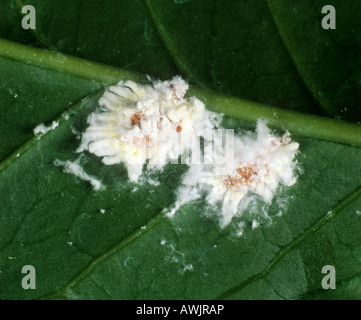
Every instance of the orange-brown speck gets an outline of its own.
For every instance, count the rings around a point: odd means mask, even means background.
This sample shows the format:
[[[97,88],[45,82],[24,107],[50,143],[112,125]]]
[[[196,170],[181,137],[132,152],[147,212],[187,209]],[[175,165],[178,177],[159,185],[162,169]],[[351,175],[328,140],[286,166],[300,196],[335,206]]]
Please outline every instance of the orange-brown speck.
[[[153,147],[153,142],[149,136],[144,136],[140,137],[134,136],[136,137],[124,137],[123,139],[126,143],[130,143],[136,146],[144,149]]]
[[[136,113],[131,117],[131,123],[134,127],[136,125],[140,126],[140,121],[142,117],[140,112]]]
[[[176,100],[180,100],[180,99],[178,96],[177,98],[175,86],[172,84],[170,84],[170,87],[173,91],[173,96]]]
[[[176,130],[179,134],[182,130],[182,128],[179,124],[176,129]]]
[[[253,182],[255,181],[255,176],[257,176],[258,175],[253,165],[245,165],[247,166],[243,166],[236,169],[237,174],[234,176],[228,175],[223,181],[223,182],[227,188],[233,189],[241,186],[242,185],[248,185]]]

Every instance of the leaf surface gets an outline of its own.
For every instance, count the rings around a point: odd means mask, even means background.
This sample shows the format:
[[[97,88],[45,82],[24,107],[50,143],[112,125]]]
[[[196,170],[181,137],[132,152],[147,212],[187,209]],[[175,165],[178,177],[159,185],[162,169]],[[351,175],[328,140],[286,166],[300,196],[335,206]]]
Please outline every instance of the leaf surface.
[[[19,9],[26,1],[2,1],[1,36],[28,45],[23,46],[0,40],[1,111],[0,130],[0,294],[1,299],[54,298],[79,299],[281,299],[360,298],[361,202],[361,138],[359,125],[307,114],[312,113],[344,117],[339,108],[347,105],[351,120],[358,120],[358,59],[340,59],[346,46],[353,55],[358,49],[357,32],[349,34],[345,30],[357,30],[358,24],[344,3],[333,1],[339,10],[341,27],[330,44],[330,55],[321,59],[316,69],[311,63],[316,53],[323,50],[325,33],[320,29],[320,45],[299,47],[302,37],[310,37],[313,42],[318,35],[292,26],[296,24],[317,26],[320,22],[321,1],[314,1],[313,11],[299,1],[290,1],[294,6],[276,1],[232,1],[212,3],[201,1],[108,1],[102,5],[95,1],[73,1],[70,6],[54,0],[31,2],[37,9],[37,29],[33,33],[18,28],[22,17]],[[170,165],[154,176],[161,184],[145,183],[139,186],[129,182],[124,165],[104,166],[98,157],[87,154],[80,157],[75,151],[79,145],[79,135],[85,130],[87,115],[96,109],[105,85],[129,78],[142,81],[138,74],[107,66],[118,67],[166,79],[178,72],[198,86],[192,86],[191,93],[203,100],[210,109],[226,113],[225,126],[238,129],[253,128],[256,118],[266,118],[272,126],[290,130],[300,145],[300,153],[297,157],[301,170],[296,186],[280,190],[269,209],[272,221],[253,229],[249,220],[241,237],[236,236],[237,220],[222,230],[216,219],[207,217],[205,201],[197,201],[183,206],[171,220],[163,212],[174,204],[180,179],[188,167]],[[57,160],[78,161],[87,173],[101,181],[106,189],[95,191],[88,182],[66,173],[53,163]],[[324,291],[321,286],[323,265],[334,265],[337,271],[337,290]],[[21,268],[28,264],[37,268],[37,290],[23,290]],[[41,123],[48,124],[55,120],[59,126],[43,135],[33,136],[33,128]],[[49,48],[57,52],[40,51],[37,46]],[[324,99],[317,96],[319,89],[324,93]],[[296,21],[288,18],[296,12]],[[285,201],[285,207],[280,206],[280,199]],[[298,114],[287,109],[302,111]]]

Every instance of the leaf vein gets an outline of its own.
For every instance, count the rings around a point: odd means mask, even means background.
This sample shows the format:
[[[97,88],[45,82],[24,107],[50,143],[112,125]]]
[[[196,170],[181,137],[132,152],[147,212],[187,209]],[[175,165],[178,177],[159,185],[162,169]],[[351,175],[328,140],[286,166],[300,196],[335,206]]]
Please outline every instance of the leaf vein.
[[[225,299],[229,296],[241,290],[249,285],[255,281],[266,277],[271,271],[289,252],[297,247],[306,240],[313,235],[316,231],[320,230],[323,226],[333,219],[336,215],[351,203],[360,197],[361,197],[361,186],[352,193],[337,205],[330,211],[325,215],[324,215],[303,233],[302,233],[279,252],[275,257],[263,271],[251,277],[245,281],[239,284],[228,290],[216,299]]]

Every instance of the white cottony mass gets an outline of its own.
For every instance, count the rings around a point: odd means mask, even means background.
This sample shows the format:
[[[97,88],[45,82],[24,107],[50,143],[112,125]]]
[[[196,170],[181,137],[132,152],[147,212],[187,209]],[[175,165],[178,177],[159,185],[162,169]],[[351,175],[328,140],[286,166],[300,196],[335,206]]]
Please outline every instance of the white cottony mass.
[[[148,160],[148,168],[161,169],[166,163],[178,160],[178,156],[191,148],[193,142],[201,135],[204,130],[211,130],[220,121],[220,117],[206,110],[203,103],[194,97],[186,98],[185,95],[188,89],[188,84],[179,77],[175,77],[170,81],[156,81],[151,85],[143,85],[130,81],[120,82],[115,86],[111,86],[104,94],[99,101],[101,110],[91,114],[88,120],[89,126],[83,135],[81,145],[78,150],[80,152],[86,150],[102,158],[103,163],[107,165],[122,163],[127,167],[129,179],[136,183],[142,172],[143,166]]]
[[[178,76],[169,81],[157,81],[147,85],[126,81],[110,87],[99,100],[100,109],[90,115],[88,119],[89,126],[83,135],[78,152],[86,150],[102,158],[102,162],[107,165],[122,163],[126,166],[130,180],[141,184],[144,179],[139,179],[146,163],[148,169],[160,170],[168,163],[178,163],[178,157],[188,151],[192,152],[192,161],[187,162],[190,166],[189,171],[184,176],[177,191],[177,201],[167,216],[172,216],[183,204],[203,198],[217,212],[222,227],[228,225],[234,216],[240,216],[249,206],[251,197],[259,199],[269,205],[280,185],[291,186],[296,182],[297,163],[294,159],[299,147],[298,143],[291,141],[290,134],[277,135],[269,129],[263,121],[258,121],[256,132],[245,132],[235,135],[232,130],[225,135],[216,133],[222,120],[222,115],[208,111],[200,100],[194,97],[185,97],[189,85]],[[259,223],[254,219],[251,227],[256,228]],[[203,162],[193,161],[196,158],[203,158]],[[199,142],[201,136],[203,140],[203,147]],[[91,179],[82,175],[83,179]]]
[[[217,166],[222,161],[213,160],[212,165],[191,166],[183,180],[183,184],[178,191],[178,198],[175,206],[167,215],[171,216],[184,204],[199,199],[204,195],[207,201],[218,213],[222,227],[228,225],[234,216],[241,216],[248,206],[246,195],[255,195],[266,203],[270,203],[280,185],[291,186],[296,182],[295,170],[298,164],[293,160],[299,148],[298,143],[292,142],[288,133],[282,136],[275,136],[262,121],[258,121],[256,133],[249,132],[235,137],[233,165]],[[215,158],[220,154],[214,153]]]

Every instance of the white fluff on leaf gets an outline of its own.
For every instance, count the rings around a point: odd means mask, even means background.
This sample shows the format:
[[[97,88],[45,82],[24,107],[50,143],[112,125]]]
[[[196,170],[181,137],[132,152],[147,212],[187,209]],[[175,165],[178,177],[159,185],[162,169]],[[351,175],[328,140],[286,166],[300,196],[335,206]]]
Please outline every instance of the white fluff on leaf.
[[[80,158],[75,161],[66,160],[68,161],[62,161],[57,159],[53,162],[55,166],[62,166],[63,168],[64,173],[72,174],[77,177],[84,181],[88,181],[92,186],[95,191],[97,191],[106,188],[102,185],[101,181],[94,177],[86,173],[80,164]]]
[[[178,199],[173,209],[169,212],[168,216],[172,216],[182,205],[200,198],[205,194],[207,202],[217,210],[222,228],[227,226],[234,216],[240,216],[248,207],[249,201],[241,202],[248,195],[256,195],[266,203],[270,203],[280,185],[291,186],[296,182],[295,172],[298,165],[293,159],[298,151],[299,144],[291,141],[290,135],[276,136],[269,130],[264,122],[258,120],[256,133],[247,132],[234,137],[234,152],[232,165],[216,165],[223,162],[218,159],[214,159],[211,165],[204,165],[191,166],[189,171],[184,176],[183,183],[178,192]],[[214,153],[213,157],[223,157],[223,154]]]
[[[88,119],[89,126],[83,136],[78,152],[86,150],[102,158],[103,164],[110,165],[120,163],[124,163],[127,168],[129,179],[136,183],[142,173],[143,166],[148,160],[148,168],[161,169],[166,163],[178,160],[178,156],[191,148],[191,141],[201,134],[202,129],[210,129],[214,127],[217,117],[208,115],[212,114],[204,108],[204,104],[196,98],[186,98],[185,95],[188,89],[188,84],[179,77],[175,77],[170,81],[156,81],[151,85],[143,85],[130,81],[120,82],[106,91],[99,101],[102,110],[92,113]]]
[[[178,157],[188,151],[203,153],[203,164],[191,163],[188,171],[183,178],[177,191],[177,201],[167,216],[173,216],[182,205],[204,197],[209,205],[217,212],[222,227],[226,227],[235,216],[239,217],[250,207],[251,199],[257,198],[269,205],[280,186],[292,186],[296,181],[297,164],[294,159],[299,147],[298,143],[292,142],[289,133],[279,136],[272,132],[263,121],[258,121],[256,132],[244,132],[234,136],[232,148],[233,153],[230,159],[226,147],[223,151],[224,137],[212,133],[220,124],[222,116],[206,110],[204,104],[195,97],[187,98],[188,84],[178,76],[169,81],[156,81],[148,85],[138,84],[132,81],[121,81],[117,85],[109,87],[99,101],[100,109],[90,115],[88,119],[89,126],[84,133],[78,152],[86,150],[102,158],[102,162],[107,165],[122,163],[126,166],[130,181],[142,184],[144,179],[140,179],[144,164],[149,169],[161,170],[167,162],[178,163]],[[204,150],[195,150],[193,142],[201,137],[204,139]],[[254,219],[251,226],[256,229],[258,222]],[[207,152],[209,145],[212,152]],[[243,232],[243,225],[238,234]],[[81,175],[90,181],[87,176]]]

